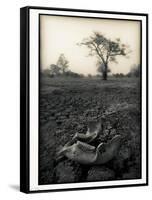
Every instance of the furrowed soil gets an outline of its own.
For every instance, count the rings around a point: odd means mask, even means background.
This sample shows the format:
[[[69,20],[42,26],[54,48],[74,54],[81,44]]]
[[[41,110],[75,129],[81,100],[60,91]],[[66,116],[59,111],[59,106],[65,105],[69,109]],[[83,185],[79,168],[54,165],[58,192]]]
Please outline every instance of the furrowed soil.
[[[132,78],[110,79],[106,81],[92,78],[71,78],[57,77],[51,78],[42,76],[40,82],[40,97],[39,101],[40,105],[40,113],[39,120],[40,124],[39,137],[39,184],[46,184],[82,182],[94,181],[117,180],[134,179],[141,178],[141,124],[140,91],[140,80],[137,78]],[[86,133],[88,122],[100,119],[103,118],[102,123],[102,130],[98,139],[97,143],[103,142],[107,142],[116,135],[120,134],[123,139],[118,155],[112,160],[104,165],[96,166],[84,166],[65,158],[57,163],[56,158],[56,153],[73,137],[76,132],[82,133]]]

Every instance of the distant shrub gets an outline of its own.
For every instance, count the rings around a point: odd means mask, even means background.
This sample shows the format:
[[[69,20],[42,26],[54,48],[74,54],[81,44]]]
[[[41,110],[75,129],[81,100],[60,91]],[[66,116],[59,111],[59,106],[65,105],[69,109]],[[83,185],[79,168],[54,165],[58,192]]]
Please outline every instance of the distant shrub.
[[[131,68],[130,72],[127,74],[127,77],[140,77],[140,65],[133,65]]]
[[[45,69],[41,71],[41,75],[49,77],[51,74],[50,75],[50,70],[49,69]]]
[[[68,77],[81,78],[85,77],[84,76],[83,74],[79,74],[75,72],[73,72],[70,70],[63,72],[65,73],[61,72],[60,68],[56,65],[55,64],[51,64],[50,67],[50,69],[45,69],[41,71],[42,76],[46,76],[51,78],[56,77],[66,77],[64,76]]]
[[[117,73],[112,75],[117,78],[122,78],[126,76],[122,73]]]
[[[96,78],[102,78],[102,75],[100,74],[95,75]]]
[[[65,76],[77,78],[80,78],[84,75],[80,74],[70,71],[68,71],[63,74]]]
[[[92,75],[90,74],[86,75],[89,77],[87,78],[92,78]]]
[[[54,75],[59,75],[61,70],[59,66],[54,64],[51,64],[50,66],[50,70],[49,70],[51,75],[56,76]]]

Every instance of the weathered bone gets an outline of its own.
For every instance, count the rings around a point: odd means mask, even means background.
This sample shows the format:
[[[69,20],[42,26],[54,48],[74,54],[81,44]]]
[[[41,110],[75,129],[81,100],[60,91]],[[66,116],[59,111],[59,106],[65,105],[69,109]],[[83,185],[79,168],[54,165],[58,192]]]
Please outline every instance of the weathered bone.
[[[123,138],[119,135],[115,135],[109,143],[100,143],[96,149],[94,146],[87,144],[83,142],[78,141],[70,146],[64,146],[63,148],[58,155],[58,156],[63,155],[69,159],[77,162],[81,164],[92,165],[97,165],[104,164],[111,160],[117,155],[121,142],[121,138]]]

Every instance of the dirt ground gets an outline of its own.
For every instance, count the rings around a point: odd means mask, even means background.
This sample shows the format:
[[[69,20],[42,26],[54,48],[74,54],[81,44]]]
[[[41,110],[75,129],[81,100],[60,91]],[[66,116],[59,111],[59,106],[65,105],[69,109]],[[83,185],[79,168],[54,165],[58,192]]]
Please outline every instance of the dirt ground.
[[[40,124],[39,139],[40,143],[39,160],[39,184],[71,183],[75,182],[98,181],[115,180],[134,179],[141,178],[141,120],[140,97],[140,80],[137,78],[123,78],[117,79],[115,78],[104,81],[93,78],[72,78],[56,77],[52,78],[46,77],[41,77],[40,86]],[[104,115],[103,128],[98,139],[98,142],[108,142],[111,138],[117,134],[122,135],[123,139],[118,155],[112,160],[104,165],[96,166],[84,166],[69,160],[65,158],[59,162],[56,162],[56,152],[69,141],[76,132],[82,133],[86,133],[88,122],[99,119]]]

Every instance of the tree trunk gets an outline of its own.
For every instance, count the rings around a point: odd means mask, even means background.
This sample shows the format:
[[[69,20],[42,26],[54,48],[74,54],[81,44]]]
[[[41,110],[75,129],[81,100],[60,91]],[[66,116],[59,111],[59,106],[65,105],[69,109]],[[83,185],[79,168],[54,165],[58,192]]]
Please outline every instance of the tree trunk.
[[[107,80],[107,65],[105,65],[105,68],[103,72],[103,80]]]

